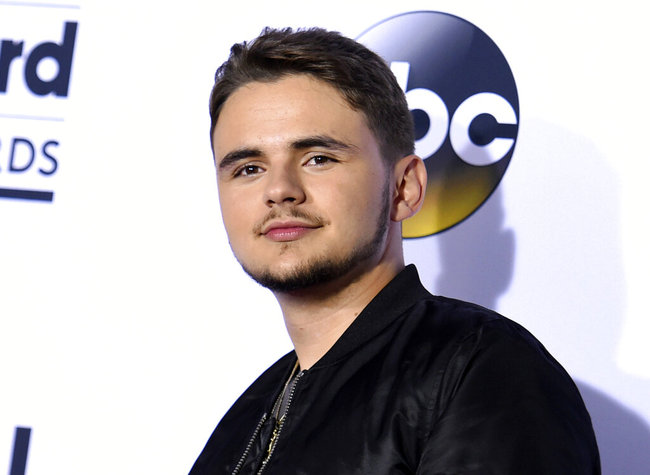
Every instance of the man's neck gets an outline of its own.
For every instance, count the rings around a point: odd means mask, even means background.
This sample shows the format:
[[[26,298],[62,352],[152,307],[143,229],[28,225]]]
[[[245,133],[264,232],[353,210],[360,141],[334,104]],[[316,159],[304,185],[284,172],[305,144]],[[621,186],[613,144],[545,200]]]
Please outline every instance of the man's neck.
[[[367,305],[405,266],[400,252],[399,257],[383,259],[377,264],[354,275],[345,276],[335,282],[312,289],[289,293],[277,293],[276,297],[281,307],[288,332],[296,351],[301,369],[308,369],[322,357],[334,344]]]

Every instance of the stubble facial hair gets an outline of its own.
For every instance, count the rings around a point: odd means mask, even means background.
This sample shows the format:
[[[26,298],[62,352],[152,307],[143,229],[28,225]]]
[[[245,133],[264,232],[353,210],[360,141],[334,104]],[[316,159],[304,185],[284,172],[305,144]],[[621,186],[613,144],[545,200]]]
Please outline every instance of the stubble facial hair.
[[[383,202],[373,234],[369,235],[367,240],[359,243],[346,255],[336,258],[325,255],[316,256],[294,268],[291,272],[281,275],[274,274],[271,269],[267,268],[259,270],[254,270],[243,264],[240,259],[239,262],[245,272],[253,279],[261,285],[274,292],[285,293],[303,290],[313,286],[322,285],[328,283],[346,275],[364,262],[378,253],[386,237],[389,225],[389,217],[391,198],[389,190],[390,177],[387,177],[382,196]]]

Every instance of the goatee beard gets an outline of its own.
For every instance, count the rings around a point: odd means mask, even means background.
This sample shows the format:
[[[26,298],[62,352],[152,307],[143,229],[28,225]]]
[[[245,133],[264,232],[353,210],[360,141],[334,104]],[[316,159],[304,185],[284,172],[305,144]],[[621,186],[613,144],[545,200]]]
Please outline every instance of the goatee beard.
[[[291,272],[280,275],[273,273],[271,269],[254,270],[247,267],[240,260],[240,265],[249,276],[261,285],[274,292],[283,293],[293,292],[324,284],[331,282],[348,274],[369,259],[379,253],[385,239],[389,225],[390,195],[387,191],[384,195],[384,203],[380,212],[374,234],[370,236],[367,241],[360,243],[345,256],[335,259],[325,255],[318,256],[294,268]]]

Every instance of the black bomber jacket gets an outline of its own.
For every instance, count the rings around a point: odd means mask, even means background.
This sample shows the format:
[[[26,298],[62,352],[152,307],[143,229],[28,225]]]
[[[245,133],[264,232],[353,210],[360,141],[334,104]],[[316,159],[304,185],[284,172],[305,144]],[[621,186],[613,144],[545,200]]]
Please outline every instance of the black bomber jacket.
[[[599,455],[590,419],[578,390],[568,374],[530,333],[516,323],[480,306],[429,294],[420,283],[415,266],[408,266],[372,300],[332,348],[313,367],[299,373],[292,387],[285,419],[279,425],[272,415],[274,405],[297,360],[294,351],[286,355],[267,370],[239,398],[218,425],[191,470],[189,475],[254,474],[276,475],[482,474],[600,474]]]

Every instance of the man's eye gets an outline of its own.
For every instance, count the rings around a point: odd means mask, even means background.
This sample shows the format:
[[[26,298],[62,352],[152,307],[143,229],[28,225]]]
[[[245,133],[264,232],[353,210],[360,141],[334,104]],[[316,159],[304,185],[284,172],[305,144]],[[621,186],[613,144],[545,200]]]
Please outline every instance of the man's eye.
[[[247,176],[254,175],[260,172],[261,170],[260,166],[254,165],[246,165],[236,170],[234,176]]]
[[[325,165],[332,162],[332,163],[337,161],[333,159],[330,157],[321,155],[317,155],[312,157],[311,157],[306,164],[309,165],[316,166],[320,166]]]

